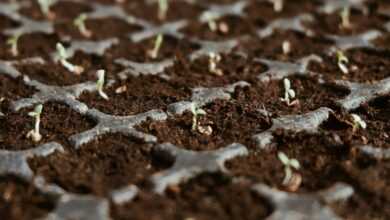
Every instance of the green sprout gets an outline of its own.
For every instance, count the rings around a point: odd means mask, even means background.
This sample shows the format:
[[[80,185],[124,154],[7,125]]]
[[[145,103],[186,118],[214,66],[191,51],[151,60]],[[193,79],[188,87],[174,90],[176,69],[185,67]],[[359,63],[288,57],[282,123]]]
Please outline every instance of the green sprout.
[[[342,9],[342,10],[340,14],[341,19],[342,23],[341,22],[341,27],[346,28],[350,28],[352,26],[350,22],[350,7],[346,6]]]
[[[71,72],[72,72],[78,75],[82,73],[84,71],[83,67],[71,64],[71,63],[66,60],[70,57],[69,56],[68,53],[64,47],[61,43],[57,43],[56,47],[57,51],[57,55],[60,62],[65,68]]]
[[[341,50],[338,50],[336,53],[338,65],[339,69],[345,74],[348,74],[349,72],[349,71],[346,65],[347,64],[349,63],[349,60]]]
[[[215,21],[216,19],[215,15],[214,15],[211,13],[206,12],[205,17],[210,30],[214,32],[217,31],[217,22]]]
[[[298,170],[300,169],[300,164],[298,160],[293,158],[290,159],[286,154],[282,152],[278,152],[277,157],[278,155],[278,158],[282,163],[284,166],[285,175],[284,179],[282,183],[284,185],[289,185],[290,181],[291,182],[293,175],[293,169]]]
[[[54,16],[53,12],[50,11],[50,7],[53,6],[56,2],[56,0],[40,0],[36,1],[38,2],[41,12],[48,18],[54,18]]]
[[[356,114],[351,114],[351,115],[353,122],[353,132],[354,132],[359,128],[366,129],[367,125],[365,121],[362,119],[361,118],[361,117]]]
[[[27,137],[27,138],[31,138],[34,142],[38,142],[42,139],[42,135],[40,133],[40,117],[43,109],[43,105],[41,103],[34,108],[34,111],[28,113],[29,116],[34,118],[35,120],[35,124],[34,129],[28,132]]]
[[[193,131],[197,130],[198,126],[198,116],[201,115],[206,115],[206,111],[200,108],[194,103],[192,103],[191,106],[191,113],[193,114],[192,123],[192,129]]]
[[[153,50],[148,51],[149,56],[153,59],[156,59],[158,56],[158,54],[163,42],[163,35],[161,34],[159,34],[156,38],[154,45],[154,46]]]
[[[219,76],[221,76],[223,75],[223,71],[217,67],[217,65],[221,60],[222,59],[220,55],[216,53],[212,52],[210,52],[209,55],[209,70],[210,72],[215,74]]]
[[[294,99],[296,95],[295,91],[292,89],[291,88],[291,83],[289,79],[287,78],[286,77],[283,81],[285,93],[284,91],[284,97],[280,99],[282,100],[281,101],[286,103],[288,106],[292,106],[293,105],[298,104],[298,100],[291,101],[291,99]]]
[[[79,31],[83,36],[88,38],[92,36],[92,32],[86,28],[85,22],[88,18],[86,14],[85,13],[81,13],[79,16],[74,19],[73,24],[77,27]]]
[[[11,46],[11,50],[10,50],[12,55],[14,56],[18,56],[19,52],[18,51],[18,41],[21,35],[17,33],[17,34],[14,35],[7,40],[7,44]]]
[[[159,11],[158,12],[158,18],[161,20],[165,20],[166,18],[167,13],[169,8],[168,1],[169,0],[158,0]]]
[[[97,86],[98,94],[103,98],[106,100],[108,100],[109,99],[107,95],[103,90],[105,81],[105,70],[102,69],[97,71],[97,75],[98,79],[96,84]]]

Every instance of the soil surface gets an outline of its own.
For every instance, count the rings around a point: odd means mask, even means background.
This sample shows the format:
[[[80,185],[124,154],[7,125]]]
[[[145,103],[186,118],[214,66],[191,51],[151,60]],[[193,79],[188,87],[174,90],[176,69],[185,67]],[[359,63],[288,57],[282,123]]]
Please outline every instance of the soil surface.
[[[386,28],[390,23],[390,4],[385,1],[368,0],[362,7],[352,7],[350,17],[351,27],[341,27],[341,8],[329,14],[318,11],[325,1],[296,0],[286,1],[282,12],[275,12],[271,1],[248,1],[241,14],[229,13],[209,22],[201,22],[199,16],[214,4],[228,6],[238,0],[185,1],[171,0],[165,20],[158,17],[158,1],[126,0],[95,0],[91,1],[61,1],[50,8],[54,16],[49,18],[42,13],[36,1],[30,1],[15,12],[37,21],[51,21],[55,33],[34,32],[21,35],[17,43],[18,55],[13,55],[7,42],[10,37],[4,30],[20,27],[21,23],[0,12],[0,61],[9,61],[23,76],[12,78],[0,72],[0,150],[15,151],[32,149],[49,142],[56,142],[64,146],[64,152],[58,152],[45,156],[30,158],[28,162],[35,175],[43,176],[48,183],[55,184],[70,193],[106,198],[110,205],[110,215],[112,219],[160,220],[165,219],[205,220],[212,219],[265,219],[275,210],[268,200],[259,196],[250,189],[254,184],[261,183],[286,191],[292,191],[300,195],[327,189],[339,181],[353,186],[354,194],[348,199],[329,204],[333,211],[344,219],[355,220],[390,219],[390,160],[370,157],[359,150],[360,145],[370,145],[380,150],[390,150],[390,96],[388,92],[347,113],[337,102],[350,94],[349,89],[336,85],[335,80],[372,84],[390,78],[390,33]],[[70,136],[92,129],[97,124],[85,115],[76,112],[63,103],[52,100],[43,105],[40,127],[42,141],[35,143],[25,135],[34,128],[34,118],[27,115],[34,107],[11,111],[12,102],[29,97],[38,91],[24,84],[24,76],[48,85],[69,86],[86,82],[98,82],[96,72],[100,69],[106,70],[104,91],[110,99],[105,99],[96,92],[82,92],[77,100],[106,114],[121,116],[130,116],[158,109],[167,113],[167,119],[162,121],[146,120],[136,126],[136,130],[156,136],[156,143],[145,143],[134,137],[130,137],[112,130],[76,149],[69,140]],[[229,172],[203,173],[193,178],[168,187],[164,195],[154,193],[150,178],[155,174],[170,168],[174,162],[162,160],[154,150],[156,145],[168,142],[184,149],[200,152],[221,149],[233,143],[243,144],[248,150],[248,155],[229,159],[225,164]],[[18,220],[43,218],[56,207],[57,197],[43,193],[28,180],[3,173],[0,160],[0,219]],[[186,20],[189,24],[180,29],[183,38],[177,38],[169,33],[163,33],[163,42],[155,58],[149,54],[156,44],[156,36],[148,37],[139,42],[132,42],[131,35],[145,30],[144,24],[122,19],[112,15],[86,19],[85,24],[92,36],[81,35],[73,20],[82,13],[93,13],[93,3],[98,3],[105,7],[116,6],[126,13],[156,26],[181,20]],[[273,132],[274,138],[267,151],[259,149],[252,137],[272,127],[272,119],[283,116],[304,114],[325,106],[332,109],[329,118],[320,125],[317,133],[287,131],[280,129]],[[195,88],[222,88],[244,80],[249,85],[229,91],[230,99],[217,99],[201,107],[206,114],[197,116],[197,125],[192,130],[194,117],[189,110],[180,115],[168,114],[168,105],[183,101],[190,101]],[[316,55],[322,58],[322,62],[309,62],[306,73],[288,75],[294,95],[291,106],[282,101],[287,91],[282,80],[260,81],[258,77],[271,68],[257,58],[293,63],[308,55]],[[101,41],[113,38],[119,42],[105,50],[103,55],[92,55],[79,50],[67,61],[84,68],[84,72],[78,75],[68,71],[61,63],[56,63],[52,56],[56,51],[56,43],[61,41],[67,49],[73,40]],[[381,31],[381,36],[371,41],[375,48],[352,48],[342,52],[348,59],[346,65],[349,73],[343,73],[338,64],[338,58],[330,49],[335,43],[327,35],[354,36],[374,29]],[[194,39],[214,41],[237,40],[237,46],[222,53],[213,70],[212,53],[207,53],[192,61],[191,54],[202,47]],[[275,29],[268,37],[260,38],[257,33],[277,19],[290,19],[303,14],[312,14],[313,21],[302,22],[302,27],[311,30],[311,34],[289,29]],[[118,64],[118,58],[142,64],[171,60],[172,64],[159,73],[130,75],[125,79],[119,74],[133,69]],[[301,166],[295,173],[302,180],[293,191],[282,184],[285,175],[284,166],[278,158],[278,152],[284,152],[288,157],[297,159]],[[110,192],[131,185],[138,186],[139,192],[133,200],[117,206],[110,198]],[[21,59],[39,56],[45,60],[44,64],[18,63]],[[351,115],[356,114],[367,124],[366,128],[356,126]],[[213,21],[218,29],[210,30]]]
[[[235,219],[239,218],[248,219],[262,219],[270,214],[272,209],[266,201],[248,189],[248,183],[235,183],[231,178],[221,175],[205,174],[189,182],[169,191],[165,197],[155,195],[148,193],[142,193],[136,198],[135,202],[113,208],[114,217],[118,219],[154,219],[158,220],[167,219],[203,219],[207,220],[216,219]],[[143,210],[148,210],[148,212],[143,212]],[[143,213],[139,215],[133,213]]]

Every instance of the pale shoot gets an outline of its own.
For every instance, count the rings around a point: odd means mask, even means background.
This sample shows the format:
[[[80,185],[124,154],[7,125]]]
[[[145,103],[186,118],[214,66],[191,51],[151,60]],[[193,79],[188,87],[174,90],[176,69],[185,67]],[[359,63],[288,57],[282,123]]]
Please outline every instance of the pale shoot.
[[[351,114],[351,116],[353,123],[353,132],[355,132],[358,128],[365,129],[366,129],[367,125],[365,121],[362,119],[361,118],[361,117],[356,114]]]
[[[352,24],[351,26],[350,19],[350,7],[347,6],[343,8],[340,14],[342,23],[341,22],[341,27],[346,29],[351,28]]]
[[[220,55],[216,53],[212,52],[210,52],[209,55],[209,70],[210,72],[215,74],[219,76],[221,76],[223,75],[223,71],[217,67],[218,64],[221,60],[222,59]]]
[[[56,47],[57,51],[57,55],[60,62],[62,66],[63,66],[69,71],[78,75],[82,73],[84,71],[83,67],[71,64],[71,63],[66,60],[70,57],[69,56],[66,50],[62,44],[61,43],[57,43]]]
[[[158,12],[158,18],[161,20],[165,20],[167,15],[168,9],[169,9],[168,0],[158,0],[159,11]]]
[[[214,20],[216,19],[214,15],[211,13],[206,13],[205,15],[209,29],[214,32],[217,31],[218,27],[217,22]]]
[[[0,97],[0,104],[6,99],[4,97]],[[5,116],[0,110],[0,117],[4,117]]]
[[[34,142],[38,142],[42,139],[42,135],[40,133],[40,119],[43,108],[43,106],[41,103],[34,108],[34,111],[28,113],[29,116],[34,118],[35,120],[35,124],[34,129],[28,132],[27,134],[27,138],[31,138]]]
[[[346,66],[349,62],[349,60],[344,54],[341,50],[339,50],[336,52],[337,58],[338,66],[341,71],[345,74],[348,74],[349,72],[348,67]]]
[[[285,78],[283,81],[285,93],[284,91],[284,97],[282,98],[281,99],[282,102],[285,102],[288,106],[292,106],[297,104],[300,102],[297,100],[292,101],[292,99],[294,99],[296,95],[295,91],[291,88],[291,83],[289,79]]]
[[[283,10],[284,4],[284,0],[270,0],[273,4],[274,11],[277,12],[281,12]]]
[[[103,99],[107,100],[109,99],[107,95],[103,90],[105,82],[105,70],[101,70],[103,69],[97,71],[97,75],[98,79],[96,84],[97,86],[98,93]]]
[[[286,186],[290,184],[292,180],[293,176],[293,170],[299,170],[300,168],[300,164],[298,160],[293,158],[288,158],[288,157],[285,153],[281,152],[278,152],[277,157],[278,155],[278,158],[284,166],[285,176],[283,181],[282,184]]]
[[[163,42],[163,35],[161,34],[159,34],[156,38],[154,45],[154,46],[153,50],[149,50],[148,53],[148,54],[152,59],[156,59],[158,56],[158,54]]]
[[[192,123],[192,129],[193,131],[197,130],[198,126],[198,116],[201,115],[206,115],[206,111],[198,107],[197,106],[195,103],[192,103],[191,108],[191,113],[193,114]]]
[[[282,45],[283,54],[286,55],[288,55],[291,51],[291,45],[290,41],[287,40],[283,42]]]
[[[83,13],[78,16],[78,17],[74,19],[73,24],[77,27],[79,31],[83,36],[88,38],[92,36],[92,32],[86,28],[85,22],[87,19],[88,18],[86,14],[84,13]]]
[[[39,0],[37,1],[39,5],[41,11],[47,18],[52,19],[54,18],[54,13],[50,11],[50,7],[54,5],[57,2],[54,0]]]
[[[20,36],[20,34],[15,34],[15,35],[11,37],[7,40],[7,44],[11,46],[11,47],[10,51],[13,56],[18,56],[19,52],[18,51],[18,43]]]

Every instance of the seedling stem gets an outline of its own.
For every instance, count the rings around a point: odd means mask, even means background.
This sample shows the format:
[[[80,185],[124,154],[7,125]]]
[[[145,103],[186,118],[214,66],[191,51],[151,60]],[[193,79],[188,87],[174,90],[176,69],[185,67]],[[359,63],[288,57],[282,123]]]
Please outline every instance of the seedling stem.
[[[42,135],[40,133],[40,117],[43,109],[43,105],[41,104],[40,104],[35,107],[33,112],[29,112],[28,114],[29,116],[34,118],[35,120],[35,124],[34,129],[29,132],[28,131],[27,138],[31,138],[34,142],[38,142],[42,139]]]
[[[21,35],[19,34],[15,34],[15,35],[11,37],[7,40],[7,44],[11,46],[11,50],[10,50],[12,55],[14,56],[18,56],[19,52],[18,51],[18,41]]]
[[[290,182],[293,175],[293,169],[298,170],[300,169],[300,164],[298,160],[294,158],[288,158],[288,156],[284,153],[279,151],[277,156],[284,166],[285,175],[284,179],[282,183],[284,185],[289,185]]]
[[[60,62],[67,70],[74,73],[78,75],[82,73],[84,71],[83,67],[71,64],[71,63],[66,60],[70,57],[69,56],[66,50],[62,44],[61,43],[57,43],[56,47],[57,51],[57,55]]]
[[[92,36],[92,32],[86,28],[85,22],[88,17],[87,16],[85,13],[81,13],[73,22],[73,24],[78,28],[80,32],[83,36],[88,38]]]
[[[158,0],[159,10],[158,14],[158,18],[161,20],[165,20],[166,18],[167,13],[169,8],[168,1],[169,0]]]
[[[96,86],[97,84],[97,89],[100,96],[106,100],[108,100],[109,99],[107,95],[103,90],[105,81],[105,70],[101,70],[103,69],[99,70],[98,69],[97,74],[98,80]]]
[[[194,103],[192,103],[191,107],[191,111],[193,115],[192,122],[192,129],[193,131],[197,130],[198,124],[198,116],[201,115],[206,115],[206,111],[203,110],[203,109],[196,107],[198,106]]]
[[[156,59],[158,56],[158,54],[163,42],[163,35],[161,34],[159,34],[156,39],[155,42],[153,50],[149,51],[148,50],[149,55],[152,59]]]

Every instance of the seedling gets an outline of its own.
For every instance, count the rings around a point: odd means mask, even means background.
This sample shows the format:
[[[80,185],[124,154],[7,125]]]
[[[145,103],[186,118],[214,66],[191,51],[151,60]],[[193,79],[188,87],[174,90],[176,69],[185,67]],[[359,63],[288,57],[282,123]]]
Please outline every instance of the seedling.
[[[0,103],[1,103],[6,99],[4,97],[0,97]],[[0,110],[0,117],[3,117],[4,115]]]
[[[57,51],[57,55],[60,62],[65,68],[71,72],[72,72],[78,75],[82,73],[84,71],[83,67],[75,65],[74,65],[67,61],[67,60],[69,57],[68,53],[67,52],[63,45],[61,43],[57,43],[56,47]]]
[[[85,13],[83,13],[78,16],[78,17],[74,19],[73,23],[78,29],[83,36],[88,38],[92,36],[92,32],[86,28],[85,22],[88,17],[87,16]]]
[[[341,26],[343,28],[347,28],[345,29],[351,28],[352,24],[351,26],[350,19],[350,7],[346,6],[342,9],[342,10],[340,14],[341,20],[342,21]]]
[[[284,0],[270,0],[273,4],[274,11],[277,12],[281,12],[283,9],[284,4]]]
[[[166,18],[167,13],[169,8],[168,1],[169,0],[158,0],[159,11],[158,12],[158,18],[161,20],[165,20]]]
[[[198,116],[201,115],[206,115],[206,111],[205,111],[202,109],[198,107],[197,106],[195,103],[192,103],[191,108],[191,113],[193,114],[192,123],[192,129],[193,131],[197,130],[198,126]]]
[[[299,170],[300,168],[300,164],[298,160],[294,158],[288,158],[288,157],[285,153],[281,152],[278,152],[278,158],[282,163],[284,166],[285,175],[284,179],[282,183],[283,185],[287,186],[291,183],[293,176],[293,169],[295,170]]]
[[[28,114],[29,116],[34,118],[35,120],[35,125],[33,130],[32,130],[27,133],[27,138],[31,138],[34,142],[38,142],[42,139],[42,135],[40,133],[40,117],[43,109],[43,105],[41,104],[40,104],[35,107],[33,112],[29,112]]]
[[[19,52],[18,54],[18,41],[21,35],[19,34],[15,34],[15,35],[11,37],[7,40],[7,44],[11,46],[11,49],[10,50],[12,55],[14,56],[18,56]]]
[[[52,19],[54,18],[54,13],[50,11],[50,7],[56,3],[56,0],[38,0],[38,3],[41,11],[47,18]]]
[[[284,55],[288,55],[291,51],[291,45],[290,41],[286,40],[287,41],[284,41],[282,45],[283,53]]]
[[[96,84],[97,86],[98,94],[103,98],[106,100],[108,100],[109,99],[107,95],[103,90],[105,81],[105,70],[98,70],[97,73],[98,80]]]
[[[148,54],[152,59],[156,59],[158,56],[159,51],[163,42],[163,35],[161,34],[159,34],[156,39],[155,42],[153,50],[149,50],[148,53]]]
[[[349,60],[344,54],[341,50],[339,50],[336,52],[337,58],[338,66],[341,71],[345,74],[348,74],[349,72],[349,71],[346,65],[347,64],[349,63]]]
[[[365,121],[362,119],[361,118],[361,117],[356,114],[351,114],[352,119],[353,132],[354,132],[359,128],[366,129],[367,125]]]
[[[295,91],[292,89],[291,88],[291,83],[289,79],[285,78],[283,81],[285,91],[284,96],[284,98],[281,98],[281,101],[286,103],[288,106],[292,106],[297,104],[300,102],[297,100],[291,101],[291,99],[294,99],[296,95]]]
[[[207,22],[208,25],[210,30],[214,32],[217,31],[217,22],[215,20],[215,15],[214,17],[212,13],[206,13],[205,15]]]
[[[216,53],[212,52],[210,52],[209,55],[209,70],[210,72],[215,74],[219,76],[221,76],[223,75],[223,71],[217,67],[218,64],[221,60],[222,59],[220,55]]]

